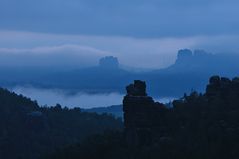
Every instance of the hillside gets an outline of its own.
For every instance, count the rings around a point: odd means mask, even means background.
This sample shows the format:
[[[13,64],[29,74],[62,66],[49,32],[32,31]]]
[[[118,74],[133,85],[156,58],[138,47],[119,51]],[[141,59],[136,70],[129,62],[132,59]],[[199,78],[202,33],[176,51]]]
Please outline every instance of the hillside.
[[[122,130],[122,123],[120,119],[116,119],[112,116],[104,114],[100,115],[93,113],[82,112],[80,108],[70,109],[66,108],[62,108],[59,104],[53,107],[48,107],[42,108],[38,106],[37,102],[33,101],[30,99],[16,94],[5,89],[0,88],[0,158],[9,159],[17,159],[21,158],[28,159],[36,159],[47,153],[51,153],[58,149],[66,146],[70,144],[78,143],[90,135],[102,133],[105,131],[114,130]]]
[[[123,112],[122,105],[112,105],[114,106],[105,107],[101,107],[86,109],[82,109],[82,111],[87,112],[97,113],[100,114],[105,114],[103,113],[114,115],[114,116],[119,118],[123,118]]]
[[[230,158],[235,159],[239,158],[238,148],[239,148],[239,88],[239,78],[237,77],[232,79],[216,76],[210,78],[204,94],[193,92],[189,95],[185,94],[182,98],[174,101],[172,108],[168,108],[164,105],[154,101],[151,97],[147,95],[145,82],[137,81],[127,87],[127,94],[124,99],[123,103],[124,115],[124,133],[114,132],[94,136],[78,144],[67,147],[49,156],[52,159],[65,159],[69,158],[74,159],[82,158],[87,159],[96,159],[100,158],[105,159],[147,159],[145,158],[154,159],[205,159],[226,159]]]

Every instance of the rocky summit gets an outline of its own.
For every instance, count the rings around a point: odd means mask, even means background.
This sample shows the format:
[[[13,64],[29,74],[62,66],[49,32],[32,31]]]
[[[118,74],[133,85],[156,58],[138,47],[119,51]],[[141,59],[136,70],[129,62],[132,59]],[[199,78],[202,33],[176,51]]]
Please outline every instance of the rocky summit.
[[[238,150],[239,144],[239,78],[237,77],[232,79],[216,76],[214,76],[209,79],[209,83],[204,94],[196,92],[192,92],[188,95],[186,94],[180,99],[173,101],[173,108],[168,108],[162,104],[154,101],[146,92],[146,84],[142,81],[134,81],[134,83],[126,87],[127,93],[123,101],[124,121],[126,141],[130,148],[134,148],[140,151],[155,153],[159,156],[177,158],[206,158],[235,158],[239,156]]]

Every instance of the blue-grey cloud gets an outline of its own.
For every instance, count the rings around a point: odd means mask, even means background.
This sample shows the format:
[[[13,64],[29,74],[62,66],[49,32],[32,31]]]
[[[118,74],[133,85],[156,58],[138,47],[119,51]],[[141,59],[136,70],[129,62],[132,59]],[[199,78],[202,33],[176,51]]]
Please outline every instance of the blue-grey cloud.
[[[109,55],[118,57],[121,64],[129,66],[144,68],[144,67],[151,68],[157,68],[164,67],[174,62],[178,50],[182,48],[191,48],[198,44],[198,37],[178,38],[169,38],[147,39],[142,39],[125,37],[91,36],[62,35],[50,34],[44,34],[24,32],[10,32],[0,31],[0,66],[8,65],[9,66],[53,66],[63,68],[72,69],[73,67],[78,68],[84,66],[95,65],[98,63],[98,59],[104,56],[109,56]]]
[[[54,89],[42,89],[31,87],[27,87],[17,86],[19,87],[11,88],[11,90],[18,94],[21,94],[30,98],[33,100],[37,100],[40,105],[43,106],[45,105],[52,106],[56,105],[58,103],[62,105],[62,106],[66,106],[71,108],[75,107],[88,108],[106,106],[117,105],[122,104],[122,101],[124,94],[115,93],[103,94],[88,94],[84,92],[79,92],[73,95],[69,95],[66,91]],[[176,98],[170,97],[155,97],[156,98],[155,100],[160,102],[167,103],[171,101]]]
[[[82,92],[77,92],[79,93],[73,95],[69,95],[65,92],[61,90],[39,89],[32,87],[16,87],[11,89],[18,94],[21,94],[25,96],[29,97],[33,100],[37,100],[40,105],[43,106],[45,105],[52,106],[56,105],[58,103],[62,105],[62,106],[66,106],[71,108],[75,107],[88,108],[106,106],[117,105],[122,103],[123,95],[123,94],[116,93],[104,94],[89,94]]]
[[[0,48],[0,65],[3,69],[4,67],[11,68],[24,68],[28,67],[47,68],[64,70],[75,69],[83,67],[88,67],[93,65],[97,65],[99,59],[110,54],[106,52],[89,47],[85,46],[75,45],[69,45],[65,45],[53,46],[48,46],[29,48]]]
[[[239,13],[238,7],[239,5],[239,1],[235,0],[161,0],[120,0],[122,1],[111,0],[45,0],[37,1],[39,0],[0,0],[0,17],[1,21],[0,25],[0,29],[5,29],[56,33],[94,35],[129,36],[140,37],[185,36],[208,35],[233,34],[239,33],[238,27],[239,23],[237,16]]]
[[[177,51],[182,48],[197,49],[204,49],[209,52],[214,53],[238,53],[239,47],[237,43],[239,39],[239,35],[202,36],[181,37],[175,38],[155,38],[151,39],[145,38],[137,38],[110,36],[89,36],[69,35],[47,34],[43,34],[28,32],[18,32],[0,31],[0,66],[38,66],[44,67],[45,66],[49,66],[58,68],[73,69],[88,66],[97,65],[100,58],[104,56],[114,56],[118,57],[121,64],[127,66],[143,68],[162,68],[174,63],[177,56]]]

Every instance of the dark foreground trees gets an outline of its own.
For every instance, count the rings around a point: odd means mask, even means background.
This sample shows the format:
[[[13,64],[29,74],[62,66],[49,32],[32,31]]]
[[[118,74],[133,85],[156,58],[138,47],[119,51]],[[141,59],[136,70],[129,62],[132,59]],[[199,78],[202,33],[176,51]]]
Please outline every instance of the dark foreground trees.
[[[57,159],[55,158],[66,159],[70,158],[73,159],[147,159],[229,159],[239,159],[239,79],[235,78],[232,80],[215,76],[211,78],[204,95],[193,91],[190,95],[186,95],[182,98],[173,102],[173,108],[163,108],[158,115],[148,119],[154,122],[154,124],[147,123],[146,125],[153,125],[146,128],[147,130],[143,137],[147,137],[151,136],[152,141],[146,144],[129,145],[128,139],[125,138],[125,133],[110,133],[92,137],[79,144],[61,150],[53,154],[50,158]],[[140,125],[135,130],[142,128]],[[139,98],[142,96],[137,96],[135,99]],[[156,114],[152,110],[151,114]],[[161,108],[155,108],[158,110],[161,110]],[[137,118],[136,122],[141,119]],[[142,139],[142,136],[137,139]],[[135,110],[137,107],[135,104]]]
[[[81,109],[77,108],[74,109],[62,108],[59,104],[53,107],[40,108],[37,103],[32,101],[28,98],[16,94],[4,89],[0,89],[0,159],[36,159],[47,154],[54,153],[57,149],[81,142],[84,139],[91,135],[100,134],[107,130],[122,130],[123,125],[121,119],[116,119],[112,116],[105,114],[99,115],[95,113],[91,113],[81,112]]]

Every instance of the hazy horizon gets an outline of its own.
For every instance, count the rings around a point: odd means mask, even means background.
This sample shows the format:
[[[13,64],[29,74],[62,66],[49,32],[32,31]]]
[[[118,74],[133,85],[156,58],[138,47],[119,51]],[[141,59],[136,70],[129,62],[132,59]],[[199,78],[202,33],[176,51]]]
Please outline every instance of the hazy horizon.
[[[141,159],[180,159],[184,158],[197,159],[239,159],[239,45],[239,0],[0,0],[0,159]]]
[[[121,105],[122,103],[123,98],[126,94],[121,94],[117,92],[107,93],[100,93],[92,94],[85,92],[79,92],[72,94],[70,94],[63,90],[51,89],[46,89],[30,87],[24,87],[20,86],[18,87],[10,88],[12,91],[20,95],[21,94],[24,96],[31,98],[32,100],[36,100],[40,106],[56,106],[54,105],[59,104],[63,107],[67,106],[65,107],[71,108],[78,107],[87,109],[90,108],[102,107],[106,107],[114,105]],[[155,101],[157,101],[163,103],[168,103],[174,99],[176,98],[174,97],[155,97]]]
[[[76,68],[95,65],[100,57],[107,56],[114,56],[118,57],[121,64],[132,67],[147,68],[161,68],[166,67],[174,63],[179,49],[189,48],[190,49],[203,49],[212,53],[238,53],[239,47],[237,43],[239,39],[239,30],[238,32],[239,20],[235,17],[239,12],[237,8],[239,2],[235,0],[228,1],[222,0],[184,0],[180,1],[168,0],[150,0],[130,1],[124,0],[119,2],[117,1],[79,0],[61,1],[40,1],[24,0],[20,2],[16,0],[0,0],[0,17],[1,21],[0,28],[0,66],[13,66],[17,67],[24,66],[32,67],[33,66],[44,67],[44,66]]]
[[[210,62],[213,58],[207,59],[210,70],[203,77],[200,73],[207,70],[204,67],[204,58],[200,59],[197,65],[192,67],[200,72],[191,79],[191,73],[183,78],[179,87],[169,88],[178,80],[177,71],[183,72],[193,64],[198,62],[183,61],[184,65],[180,64],[170,69],[176,74],[169,77],[158,74],[136,76],[125,72],[108,72],[95,70],[78,72],[66,72],[68,71],[97,65],[100,58],[107,56],[117,57],[121,66],[125,68],[135,68],[156,69],[165,68],[174,64],[177,58],[178,50],[187,48],[192,50],[201,49],[213,54],[225,53],[225,55],[234,54],[239,55],[239,46],[237,42],[239,38],[239,21],[236,15],[239,14],[238,6],[239,2],[235,0],[228,1],[224,0],[184,0],[180,1],[170,0],[148,0],[130,1],[126,0],[118,1],[107,0],[103,2],[98,0],[71,0],[67,1],[61,0],[57,1],[13,0],[0,0],[0,69],[2,73],[1,82],[3,86],[8,86],[12,87],[30,85],[42,87],[51,88],[48,92],[57,100],[72,100],[75,106],[79,102],[76,98],[66,99],[63,95],[55,94],[54,88],[75,89],[81,94],[81,89],[100,89],[99,93],[105,94],[104,90],[118,91],[122,91],[126,85],[136,78],[149,81],[155,92],[180,93],[195,88],[201,89],[208,77],[214,73],[228,74],[234,77],[236,68],[231,72],[227,70],[233,68],[232,57],[220,65],[229,65],[224,69],[216,62]],[[108,98],[110,104],[118,103],[121,95]],[[105,97],[94,97],[102,102],[98,105],[108,105]],[[33,94],[40,96],[39,90],[31,90],[35,93],[25,94],[29,96]],[[91,97],[86,95],[85,98],[91,101]],[[59,74],[54,75],[56,69]],[[47,96],[43,96],[47,101]]]

